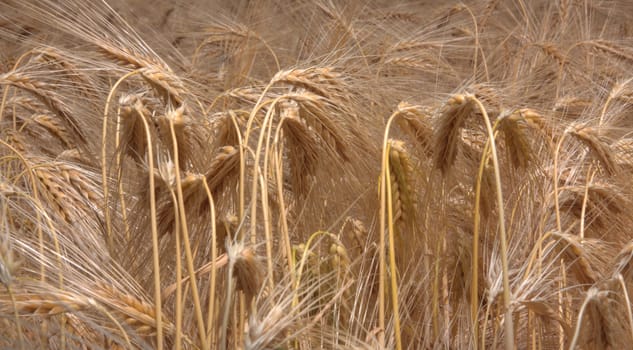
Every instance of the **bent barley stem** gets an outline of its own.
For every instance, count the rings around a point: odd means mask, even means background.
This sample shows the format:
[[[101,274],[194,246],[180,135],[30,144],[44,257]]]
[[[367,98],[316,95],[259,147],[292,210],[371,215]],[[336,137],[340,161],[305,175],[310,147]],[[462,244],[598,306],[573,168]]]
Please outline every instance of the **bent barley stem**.
[[[171,185],[169,190],[173,205],[175,222],[174,224],[176,267],[175,265],[176,273],[176,294],[175,309],[176,325],[175,346],[176,350],[180,350],[182,346],[181,342],[182,342],[183,301],[182,294],[182,270],[180,232],[180,219],[178,213],[177,197]],[[162,297],[166,297],[164,293]]]
[[[555,210],[557,230],[562,233],[561,217],[560,213],[559,194],[558,165],[558,160],[561,147],[564,140],[567,134],[567,131],[565,131],[557,143],[554,155],[553,181],[554,183],[554,196]]]
[[[468,99],[480,109],[484,119],[490,142],[495,176],[497,196],[499,230],[500,230],[502,268],[503,276],[503,290],[505,313],[504,323],[505,329],[505,346],[506,350],[513,350],[515,346],[514,341],[513,319],[511,305],[511,293],[509,281],[508,255],[506,238],[507,238],[505,226],[504,207],[503,197],[501,185],[501,177],[494,132],[490,119],[484,106],[475,96],[468,94]]]
[[[475,198],[473,214],[474,220],[473,228],[472,251],[472,278],[470,295],[471,311],[471,320],[473,329],[474,348],[477,350],[478,346],[478,335],[479,331],[478,322],[478,314],[479,308],[478,304],[479,296],[478,284],[479,264],[479,237],[480,227],[481,186],[485,165],[488,159],[489,146],[489,142],[487,142],[484,148],[478,172],[475,191]],[[487,330],[483,329],[484,332]]]
[[[147,120],[140,109],[135,109],[142,121],[146,135],[146,139],[148,146],[147,150],[150,197],[150,220],[152,239],[152,247],[154,283],[154,293],[156,314],[157,344],[157,349],[163,349],[162,311],[161,288],[160,269],[159,246],[158,235],[155,187],[154,166],[153,149],[152,137]]]
[[[113,86],[110,90],[104,108],[102,129],[101,152],[102,181],[104,202],[104,217],[109,250],[112,252],[113,245],[112,230],[112,221],[108,202],[109,190],[108,182],[107,159],[107,136],[109,108],[112,99],[119,86],[127,79],[142,72],[139,68],[122,76]],[[158,342],[159,349],[162,348],[162,342]],[[149,138],[148,143],[150,148],[152,147]],[[147,134],[150,131],[146,130]]]
[[[389,160],[386,160],[387,165],[383,171],[383,176],[384,180],[383,185],[386,185],[387,205],[387,217],[389,244],[389,259],[391,283],[391,291],[394,322],[394,330],[397,350],[402,350],[402,343],[400,329],[400,322],[398,297],[397,274],[395,255],[395,233],[393,221],[393,208],[391,186],[391,180],[390,167],[388,166]],[[388,158],[390,147],[388,143],[384,156]]]
[[[173,147],[173,152],[176,186],[176,191],[180,216],[181,230],[183,237],[187,267],[190,277],[191,288],[194,304],[195,315],[198,325],[198,331],[201,343],[202,349],[209,349],[206,333],[206,329],[203,318],[199,293],[197,286],[197,280],[195,275],[195,271],[187,221],[181,181],[178,151],[178,142],[175,131],[173,118],[169,118],[169,125]]]
[[[279,220],[281,224],[282,243],[284,247],[290,273],[291,282],[292,286],[296,284],[295,278],[296,278],[294,273],[295,267],[294,261],[292,257],[292,251],[287,220],[285,202],[283,190],[283,165],[282,163],[283,159],[282,151],[280,150],[275,154],[273,154],[273,162],[275,166],[276,184],[279,207]],[[280,129],[278,127],[273,145],[278,145]]]
[[[209,303],[207,313],[207,328],[206,330],[208,343],[209,345],[213,344],[212,332],[214,331],[213,327],[215,310],[215,285],[217,272],[215,266],[212,266],[210,271],[209,290],[210,288],[209,297]],[[210,206],[211,228],[212,232],[211,245],[211,262],[215,263],[217,256],[217,244],[216,221],[215,203],[210,189],[207,183],[206,178],[202,178],[201,181],[204,187]]]
[[[474,343],[473,343],[475,350],[477,350],[479,342],[478,343],[479,329],[478,325],[479,299],[479,242],[480,224],[481,216],[480,212],[481,204],[481,185],[486,164],[489,158],[491,140],[488,140],[484,147],[478,171],[475,189],[475,200],[473,214],[473,229],[472,252],[472,272],[470,296],[471,310],[471,318]],[[498,119],[493,126],[494,136],[496,138],[499,121]],[[484,332],[483,338],[486,337]]]
[[[380,223],[379,232],[380,236],[379,257],[379,310],[380,346],[385,347],[385,289],[386,267],[385,258],[386,244],[383,230],[387,224],[390,246],[390,262],[391,284],[392,306],[394,310],[394,330],[397,350],[402,349],[398,300],[398,291],[395,258],[395,243],[394,234],[391,191],[391,181],[389,171],[389,143],[388,145],[390,127],[396,117],[409,110],[415,110],[414,106],[396,110],[388,119],[385,128],[382,149],[382,160],[380,180],[379,184],[380,192]]]

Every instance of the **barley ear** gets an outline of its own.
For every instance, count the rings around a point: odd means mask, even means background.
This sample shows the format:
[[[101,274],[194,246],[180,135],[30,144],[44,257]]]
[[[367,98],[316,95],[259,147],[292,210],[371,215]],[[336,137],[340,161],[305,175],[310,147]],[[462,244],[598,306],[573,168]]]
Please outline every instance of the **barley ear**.
[[[432,156],[431,146],[433,135],[433,131],[430,122],[430,117],[421,106],[415,106],[405,102],[400,102],[397,107],[397,109],[400,113],[400,117],[396,119],[396,124],[416,142],[424,151],[428,156]]]
[[[455,161],[458,150],[460,131],[464,127],[466,119],[474,113],[473,105],[470,99],[461,94],[457,94],[450,97],[440,112],[439,119],[433,139],[433,143],[435,150],[434,161],[435,167],[441,170],[445,175]]]
[[[628,333],[624,327],[626,321],[620,311],[621,308],[610,295],[615,292],[611,290],[601,290],[596,287],[592,287],[587,291],[586,296],[581,308],[577,322],[575,332],[570,345],[570,349],[576,349],[577,345],[582,344],[589,348],[601,349],[610,348],[626,348],[631,340]]]
[[[542,318],[547,320],[551,320],[557,322],[563,329],[564,334],[568,338],[572,336],[572,331],[570,326],[565,318],[552,306],[547,303],[542,301],[532,300],[520,302],[520,304],[526,307],[530,311]]]
[[[592,267],[586,251],[578,237],[566,233],[552,232],[552,237],[559,239],[558,243],[562,251],[563,257],[571,267],[573,273],[580,283],[591,285],[598,281],[599,277]]]
[[[601,133],[599,129],[592,127],[580,125],[570,129],[569,133],[585,144],[600,163],[609,176],[619,173],[619,167],[616,162],[614,154],[608,141]]]
[[[531,145],[529,136],[526,129],[532,125],[542,125],[543,117],[536,113],[530,110],[518,110],[499,118],[499,130],[503,133],[505,142],[510,158],[512,165],[517,169],[525,169],[535,160],[535,155]]]
[[[234,269],[233,274],[236,279],[236,283],[237,290],[243,291],[249,303],[258,293],[263,283],[264,278],[263,271],[259,258],[255,255],[255,251],[251,247],[247,247],[238,252],[234,257]]]
[[[394,220],[403,228],[405,227],[409,229],[413,228],[415,221],[415,189],[413,169],[409,154],[404,146],[404,142],[392,139],[389,142],[389,164],[391,172],[392,191],[394,210]]]

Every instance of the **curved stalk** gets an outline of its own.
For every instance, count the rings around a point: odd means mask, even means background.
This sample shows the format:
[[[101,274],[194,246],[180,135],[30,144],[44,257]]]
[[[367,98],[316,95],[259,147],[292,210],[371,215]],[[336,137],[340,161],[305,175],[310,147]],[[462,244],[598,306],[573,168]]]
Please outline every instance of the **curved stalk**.
[[[501,185],[501,178],[494,133],[490,119],[482,103],[473,95],[468,94],[466,97],[480,109],[484,119],[490,142],[496,185],[497,203],[499,212],[498,216],[501,245],[501,250],[503,289],[505,313],[504,325],[505,327],[505,346],[506,350],[513,350],[515,346],[514,343],[514,334],[511,304],[511,294],[509,280],[509,271],[507,253],[507,247],[503,197]]]

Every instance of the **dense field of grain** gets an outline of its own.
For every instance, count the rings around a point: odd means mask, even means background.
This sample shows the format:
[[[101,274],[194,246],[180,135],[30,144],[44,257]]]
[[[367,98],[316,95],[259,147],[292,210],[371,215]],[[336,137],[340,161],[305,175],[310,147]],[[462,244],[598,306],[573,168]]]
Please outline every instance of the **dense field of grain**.
[[[364,0],[214,0],[162,1],[0,0],[0,349],[625,349],[633,342],[633,166],[633,5],[624,0],[470,0],[463,2]]]

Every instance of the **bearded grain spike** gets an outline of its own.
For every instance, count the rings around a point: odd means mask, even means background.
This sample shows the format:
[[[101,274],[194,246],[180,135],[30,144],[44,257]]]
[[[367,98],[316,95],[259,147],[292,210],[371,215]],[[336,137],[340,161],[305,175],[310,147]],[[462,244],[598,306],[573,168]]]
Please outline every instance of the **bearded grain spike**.
[[[529,136],[527,134],[527,127],[542,125],[543,121],[543,117],[536,113],[530,110],[523,109],[515,111],[508,115],[500,117],[499,129],[503,134],[508,153],[513,166],[518,169],[525,169],[534,161],[535,155],[531,145]]]
[[[54,171],[52,172],[50,168],[40,166],[35,169],[34,173],[44,188],[44,192],[49,198],[49,204],[57,215],[64,221],[71,224],[73,220],[73,215],[68,207],[68,203],[73,203],[73,201],[66,193],[64,186],[58,182],[58,180]]]
[[[39,99],[49,110],[59,116],[59,118],[70,126],[74,134],[82,143],[86,143],[86,137],[83,130],[82,130],[72,114],[68,110],[66,106],[62,100],[60,100],[56,93],[50,90],[53,89],[45,83],[32,79],[25,74],[20,72],[9,72],[0,76],[0,84],[8,84],[29,92]]]
[[[561,246],[564,258],[571,264],[572,271],[579,282],[587,285],[591,285],[599,280],[599,276],[593,269],[584,247],[578,237],[565,233],[552,233],[552,237],[556,238],[560,241],[557,243]]]
[[[55,64],[61,67],[68,74],[70,79],[72,79],[77,83],[76,86],[82,89],[86,94],[86,96],[90,96],[93,92],[88,87],[93,85],[90,76],[86,73],[78,66],[71,61],[76,58],[60,49],[48,46],[41,48],[37,48],[33,50],[33,53],[38,53],[38,61]]]
[[[578,321],[575,334],[570,348],[576,348],[577,345],[583,345],[587,348],[601,349],[614,348],[612,349],[626,348],[632,340],[630,334],[625,328],[627,322],[616,301],[610,295],[615,292],[611,290],[601,290],[596,287],[592,287],[587,293],[581,312],[584,311]]]
[[[575,119],[581,117],[592,105],[592,101],[588,99],[575,96],[565,96],[557,100],[552,110],[560,113],[562,117],[571,119]]]
[[[352,238],[355,243],[355,249],[358,257],[363,251],[364,253],[365,249],[367,240],[368,232],[365,226],[362,221],[358,219],[350,218],[351,226],[351,234]]]
[[[617,174],[619,170],[615,157],[608,140],[603,137],[598,129],[587,126],[579,126],[571,129],[570,134],[585,144],[610,176]]]
[[[306,125],[313,130],[319,137],[327,148],[330,154],[336,154],[344,163],[351,159],[350,151],[348,145],[349,131],[339,127],[332,118],[328,103],[318,96],[311,93],[305,92],[297,95],[292,95],[292,99],[298,103],[299,107],[299,115],[301,119],[305,121]]]
[[[22,109],[33,114],[45,114],[49,112],[45,106],[36,98],[29,95],[22,95],[20,94],[7,99],[7,107],[10,106],[13,108],[17,108]],[[5,114],[9,111],[5,110]],[[6,115],[3,117],[11,117]]]
[[[64,146],[70,149],[75,147],[71,139],[73,139],[66,129],[59,121],[49,115],[43,114],[32,116],[32,120],[43,127],[47,130],[53,135],[61,141]]]
[[[336,276],[336,282],[335,284],[337,289],[346,284],[350,277],[349,272],[351,262],[346,247],[340,242],[335,242],[330,245],[329,254],[329,260],[331,271],[333,271]],[[336,321],[340,322],[342,327],[347,327],[351,312],[350,301],[354,299],[350,289],[348,287],[343,293],[340,304],[341,304],[340,310],[337,316],[335,313],[334,317]]]
[[[465,124],[466,119],[472,115],[474,111],[471,101],[464,95],[458,94],[450,97],[440,112],[438,124],[433,139],[433,144],[435,148],[434,163],[435,167],[441,170],[445,175],[454,163],[457,155],[460,135],[461,131]]]
[[[554,59],[560,67],[564,66],[565,62],[565,58],[564,56],[554,44],[550,42],[539,43],[538,45],[542,50],[545,54]]]
[[[22,134],[16,131],[10,130],[5,130],[6,140],[8,144],[9,144],[21,154],[26,154],[28,148],[32,146],[29,144],[27,144]]]
[[[427,114],[421,106],[414,106],[406,102],[400,102],[396,110],[401,111],[400,117],[396,118],[396,122],[398,126],[415,140],[429,157],[432,156],[431,146],[433,135],[433,131],[429,121],[430,117],[428,113]]]
[[[148,337],[156,334],[156,312],[154,306],[150,303],[130,294],[124,293],[114,286],[110,286],[103,283],[98,283],[95,287],[95,293],[100,302],[107,308],[113,311],[115,316],[123,321],[129,326],[133,328],[137,334]],[[176,329],[163,314],[163,327],[169,333],[173,333]]]
[[[65,313],[70,313],[79,312],[88,308],[88,304],[85,298],[65,292],[64,293],[48,292],[41,293],[25,291],[16,291],[14,296],[15,300],[15,304],[13,305],[10,297],[4,293],[0,293],[0,312],[7,314],[13,314],[13,306],[20,315],[29,316],[49,317]]]
[[[243,132],[242,128],[244,128],[247,122],[249,113],[244,110],[228,110],[227,112],[223,112],[218,115],[214,115],[214,120],[210,122],[212,127],[215,131],[216,143],[219,146],[239,146],[239,135]],[[234,119],[236,123],[233,122]]]
[[[82,197],[90,203],[96,208],[102,203],[103,197],[100,191],[101,187],[98,186],[94,181],[90,179],[87,172],[80,168],[71,166],[66,163],[59,162],[55,164],[59,170],[61,177],[66,180],[66,183],[74,187],[78,195]]]
[[[522,305],[535,314],[545,319],[554,321],[558,323],[563,329],[565,336],[569,338],[572,336],[572,331],[571,327],[568,323],[559,313],[554,307],[542,301],[532,300],[520,302]]]
[[[107,57],[110,57],[120,64],[140,70],[142,76],[161,96],[166,103],[171,103],[178,106],[182,104],[186,90],[182,81],[172,70],[170,67],[159,59],[139,52],[133,49],[114,44],[106,40],[97,40],[95,43]]]
[[[101,194],[100,189],[94,181],[90,179],[89,174],[80,168],[75,167],[65,163],[52,161],[45,159],[33,158],[35,176],[43,186],[43,193],[48,199],[47,203],[56,214],[67,223],[71,223],[84,220],[86,215],[88,215],[101,206],[103,198]]]
[[[239,166],[239,159],[240,155],[238,150],[232,146],[224,146],[219,149],[216,155],[212,160],[206,175],[206,180],[211,191],[215,191],[219,189],[224,182],[231,179],[234,175],[235,171],[237,171]]]
[[[172,73],[156,67],[145,67],[141,69],[141,74],[152,87],[161,94],[161,96],[166,103],[170,102],[176,105],[181,105],[183,101],[184,87],[181,81],[174,75]]]
[[[319,152],[318,143],[306,124],[299,116],[299,105],[294,101],[289,101],[281,106],[282,125],[284,132],[284,140],[286,141],[287,153],[290,169],[290,179],[295,195],[302,197],[308,193],[312,182],[319,164]]]
[[[600,51],[607,53],[619,58],[630,61],[633,61],[633,53],[627,52],[627,48],[621,46],[613,42],[605,40],[590,40],[586,44],[595,48]]]
[[[390,139],[389,142],[389,162],[394,211],[394,218],[398,224],[410,228],[414,227],[415,219],[415,189],[413,173],[410,157],[402,141]]]
[[[121,131],[121,150],[135,160],[138,165],[142,164],[147,151],[147,145],[145,132],[142,119],[143,118],[152,114],[146,106],[142,96],[138,94],[123,95],[119,101],[120,106],[119,119]],[[155,132],[154,128],[151,128],[151,133]]]
[[[236,252],[229,253],[229,257],[234,259],[234,268],[233,273],[237,283],[237,290],[243,291],[249,301],[258,294],[264,280],[263,268],[252,247],[243,247]]]

